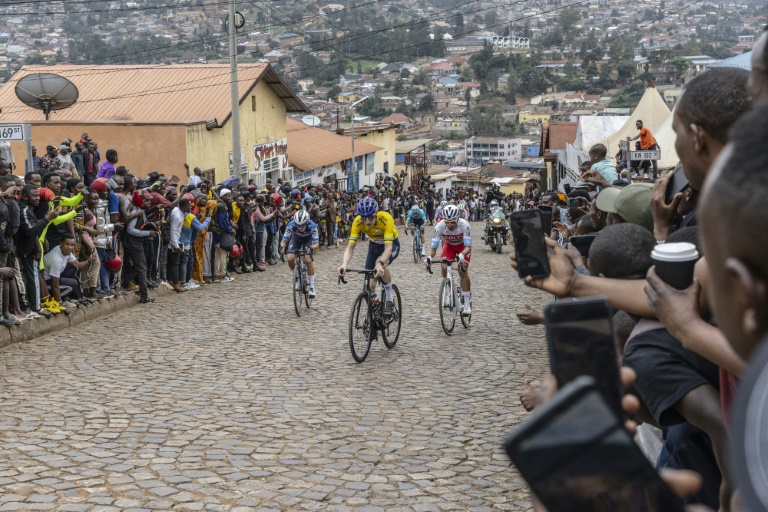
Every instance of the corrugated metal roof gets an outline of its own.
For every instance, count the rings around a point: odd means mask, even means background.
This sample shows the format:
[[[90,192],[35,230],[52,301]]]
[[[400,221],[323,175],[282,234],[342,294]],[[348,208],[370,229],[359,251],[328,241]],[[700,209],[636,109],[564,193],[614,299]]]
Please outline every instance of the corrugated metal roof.
[[[566,148],[566,143],[573,143],[575,140],[578,128],[578,122],[553,122],[548,125],[548,130],[549,144],[546,149],[553,150],[562,150]]]
[[[288,146],[288,158],[290,165],[302,171],[306,171],[327,165],[331,165],[351,158],[351,137],[345,137],[326,130],[307,126],[298,120],[287,118],[286,123]],[[355,145],[355,155],[359,156],[383,149],[382,147],[356,140]]]
[[[221,126],[231,117],[229,65],[207,65],[191,64],[187,65],[156,65],[85,66],[67,65],[45,66],[24,66],[0,90],[0,121],[43,121],[45,117],[42,111],[27,107],[15,95],[15,85],[24,76],[35,73],[53,73],[67,78],[75,84],[79,91],[79,99],[73,107],[52,113],[51,120],[61,122],[107,121],[126,122],[163,122],[178,123],[217,119]],[[310,113],[307,108],[279,77],[268,64],[242,64],[237,67],[241,103],[260,80],[264,80],[285,104],[288,112]]]

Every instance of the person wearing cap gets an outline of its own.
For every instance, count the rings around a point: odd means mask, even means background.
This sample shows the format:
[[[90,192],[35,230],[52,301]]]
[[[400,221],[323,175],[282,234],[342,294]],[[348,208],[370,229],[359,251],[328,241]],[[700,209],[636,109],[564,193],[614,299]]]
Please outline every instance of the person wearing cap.
[[[70,154],[70,150],[69,146],[62,144],[59,148],[59,159],[61,164],[61,168],[67,170],[71,172],[73,176],[77,175],[77,169],[76,169],[72,158]]]
[[[607,221],[608,225],[625,222],[637,224],[653,232],[653,217],[651,209],[651,200],[653,193],[653,184],[647,183],[636,183],[623,188],[614,187],[605,189],[597,196],[596,205],[599,210],[609,214]]]

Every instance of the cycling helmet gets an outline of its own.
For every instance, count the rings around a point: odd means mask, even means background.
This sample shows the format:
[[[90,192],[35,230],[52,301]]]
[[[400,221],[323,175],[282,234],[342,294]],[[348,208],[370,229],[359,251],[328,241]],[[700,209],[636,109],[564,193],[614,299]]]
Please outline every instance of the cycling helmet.
[[[497,200],[492,200],[490,203],[490,207],[495,207],[499,206],[499,204]]]
[[[443,216],[444,220],[451,222],[456,222],[459,218],[460,212],[458,207],[454,205],[447,205],[443,211]]]
[[[411,208],[411,211],[415,213],[418,212],[419,208],[419,206],[414,204]]]
[[[461,201],[458,206],[461,209],[466,209],[466,205],[464,201]]]
[[[443,208],[448,205],[448,202],[444,200],[445,201],[441,201],[440,206],[440,207],[444,207]]]
[[[378,210],[378,205],[375,199],[371,197],[366,197],[359,201],[356,207],[356,213],[362,217],[366,217],[374,215]]]
[[[294,216],[294,222],[296,226],[301,227],[305,226],[309,222],[310,218],[309,213],[304,210],[299,210]]]

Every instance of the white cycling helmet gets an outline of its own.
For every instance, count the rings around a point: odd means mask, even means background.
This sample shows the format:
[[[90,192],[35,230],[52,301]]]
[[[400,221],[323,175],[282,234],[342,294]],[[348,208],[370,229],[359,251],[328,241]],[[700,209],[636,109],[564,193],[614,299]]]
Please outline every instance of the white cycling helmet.
[[[297,227],[301,227],[305,225],[309,222],[310,218],[309,213],[304,210],[299,210],[294,216],[294,222]]]
[[[450,222],[454,222],[458,221],[460,214],[459,208],[454,205],[447,205],[443,211],[443,219]]]
[[[441,201],[440,206],[440,207],[444,207],[443,208],[448,205],[448,202],[444,200],[445,201]]]

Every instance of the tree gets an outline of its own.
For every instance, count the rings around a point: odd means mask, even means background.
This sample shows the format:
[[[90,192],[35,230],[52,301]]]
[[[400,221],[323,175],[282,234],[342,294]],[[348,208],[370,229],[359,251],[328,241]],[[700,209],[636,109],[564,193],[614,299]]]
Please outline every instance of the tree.
[[[405,89],[403,80],[401,79],[397,79],[399,80],[396,80],[392,89],[392,92],[394,96],[401,96],[405,93]]]
[[[617,64],[616,70],[618,75],[617,79],[618,79],[619,84],[626,84],[633,80],[636,72],[636,65],[633,61],[625,60]]]
[[[462,13],[457,13],[454,17],[453,21],[454,27],[454,31],[453,35],[460,35],[464,34],[465,30],[464,18]]]
[[[416,72],[413,76],[411,84],[415,85],[428,85],[430,82],[429,76],[426,70],[422,69]]]
[[[563,35],[564,41],[568,44],[574,43],[575,37],[580,33],[580,29],[576,26],[581,22],[581,16],[578,10],[574,8],[566,8],[561,11],[558,16],[558,27]]]
[[[312,76],[314,71],[318,68],[319,64],[318,59],[309,53],[303,52],[297,55],[296,59],[296,63],[298,67],[299,78],[306,78]]]
[[[466,115],[468,122],[470,133],[480,136],[498,136],[502,130],[503,122],[501,106],[496,105],[479,105],[472,110]]]
[[[340,86],[338,85],[334,85],[334,86],[330,88],[327,94],[327,99],[330,101],[335,101],[339,94],[341,94],[342,90]]]
[[[431,93],[427,93],[420,99],[417,111],[422,112],[428,112],[433,110],[435,105],[433,96]]]
[[[402,79],[406,79],[410,77],[410,73],[408,69],[407,68],[403,68],[400,72],[400,78]]]
[[[669,65],[675,79],[678,79],[683,76],[688,72],[689,68],[689,62],[685,59],[681,57],[675,57],[669,61]]]
[[[495,10],[491,10],[485,13],[483,21],[486,28],[495,26],[498,21],[498,15]]]

